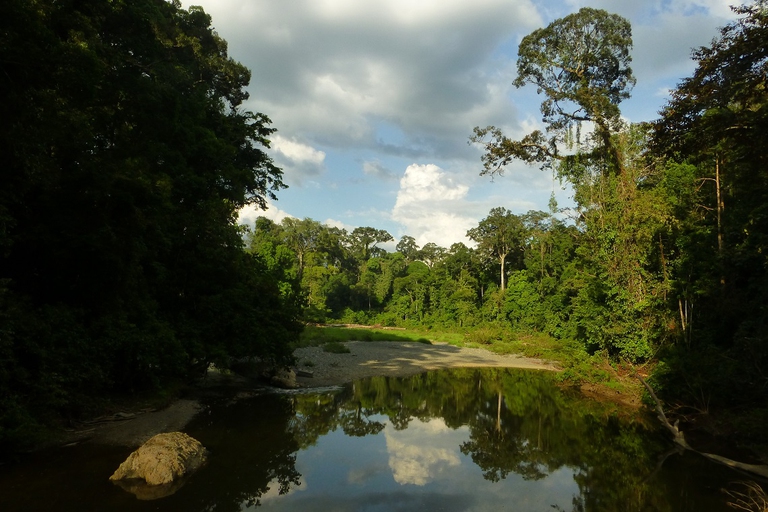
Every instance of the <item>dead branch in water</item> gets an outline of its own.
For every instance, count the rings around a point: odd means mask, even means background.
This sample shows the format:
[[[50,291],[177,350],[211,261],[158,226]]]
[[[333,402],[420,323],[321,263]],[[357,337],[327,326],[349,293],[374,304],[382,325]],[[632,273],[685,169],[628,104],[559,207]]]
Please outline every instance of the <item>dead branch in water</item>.
[[[682,431],[680,431],[676,422],[673,426],[667,418],[660,401],[646,381],[635,371],[634,374],[640,381],[649,393],[654,402],[659,419],[662,423],[673,435],[673,439],[675,443],[683,448],[699,454],[709,459],[732,468],[753,474],[768,478],[768,466],[764,465],[756,465],[743,463],[726,458],[718,455],[701,452],[691,447],[687,442]],[[767,509],[757,509],[762,511]],[[744,509],[748,511],[753,509]]]
[[[673,441],[677,444],[686,449],[695,451],[689,446],[684,437],[684,434],[678,429],[677,424],[673,425],[669,423],[660,401],[653,390],[641,376],[637,372],[633,372],[649,393],[655,404],[658,418],[662,423],[673,435]]]

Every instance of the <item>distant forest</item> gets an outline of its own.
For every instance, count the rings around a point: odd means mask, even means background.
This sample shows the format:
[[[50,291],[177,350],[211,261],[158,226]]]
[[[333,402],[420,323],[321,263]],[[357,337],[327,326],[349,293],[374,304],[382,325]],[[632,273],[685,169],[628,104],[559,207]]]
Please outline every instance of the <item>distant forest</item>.
[[[200,8],[162,0],[55,2],[48,0],[5,0],[0,8],[0,152],[3,160],[0,193],[0,447],[15,446],[46,426],[92,413],[106,396],[153,391],[198,377],[213,363],[225,368],[234,358],[255,357],[277,365],[290,363],[292,347],[306,322],[343,322],[469,331],[490,326],[515,334],[536,334],[570,342],[575,349],[613,361],[654,362],[651,382],[665,398],[703,410],[722,406],[748,408],[757,422],[768,421],[768,5],[762,0],[735,9],[739,16],[708,46],[694,50],[695,72],[680,83],[654,123],[626,124],[618,106],[634,85],[629,56],[632,27],[621,17],[587,7],[525,37],[520,44],[517,86],[534,85],[541,94],[544,129],[513,141],[495,127],[476,128],[470,141],[484,148],[483,174],[500,176],[514,159],[541,166],[572,186],[577,207],[565,217],[552,200],[549,210],[515,214],[500,205],[466,234],[476,245],[455,244],[446,248],[402,236],[393,253],[380,248],[393,235],[371,226],[342,231],[309,219],[286,219],[278,224],[262,217],[252,226],[238,226],[236,213],[248,203],[263,207],[284,187],[281,173],[266,152],[273,129],[267,116],[242,109],[251,72],[228,56],[226,42],[211,29],[211,18]]]

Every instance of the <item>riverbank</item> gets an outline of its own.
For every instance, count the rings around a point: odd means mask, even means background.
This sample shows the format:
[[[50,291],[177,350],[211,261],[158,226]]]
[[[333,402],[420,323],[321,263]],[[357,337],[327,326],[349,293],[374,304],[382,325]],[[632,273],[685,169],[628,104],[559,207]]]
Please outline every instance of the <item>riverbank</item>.
[[[298,368],[304,376],[297,376],[297,383],[304,388],[334,386],[373,376],[408,376],[426,371],[447,368],[472,367],[521,368],[552,371],[556,370],[555,366],[542,360],[515,355],[499,355],[484,349],[458,347],[444,343],[427,344],[423,343],[390,341],[386,342],[366,342],[352,341],[343,343],[349,353],[332,353],[324,351],[322,347],[305,347],[294,350]],[[205,379],[188,391],[185,398],[176,400],[166,407],[156,410],[125,410],[84,423],[78,428],[66,433],[58,444],[72,444],[86,442],[135,448],[157,433],[180,430],[205,408],[203,402],[212,396],[228,394],[245,396],[258,385],[246,378],[211,370]]]

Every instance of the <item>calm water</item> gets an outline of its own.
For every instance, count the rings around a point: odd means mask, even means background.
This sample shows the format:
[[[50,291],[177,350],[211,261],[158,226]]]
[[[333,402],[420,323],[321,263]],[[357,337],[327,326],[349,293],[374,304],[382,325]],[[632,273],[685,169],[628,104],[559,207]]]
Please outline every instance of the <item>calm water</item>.
[[[521,370],[470,370],[436,371],[409,378],[371,378],[333,392],[297,394],[267,394],[231,403],[216,403],[186,429],[211,451],[210,462],[173,495],[156,501],[141,501],[106,480],[130,450],[83,445],[41,454],[16,466],[0,468],[0,509],[4,511],[235,511],[260,509],[282,511],[568,511],[638,511],[703,512],[728,510],[721,489],[742,476],[693,454],[670,452],[672,445],[653,422],[633,417],[559,389],[551,373]]]

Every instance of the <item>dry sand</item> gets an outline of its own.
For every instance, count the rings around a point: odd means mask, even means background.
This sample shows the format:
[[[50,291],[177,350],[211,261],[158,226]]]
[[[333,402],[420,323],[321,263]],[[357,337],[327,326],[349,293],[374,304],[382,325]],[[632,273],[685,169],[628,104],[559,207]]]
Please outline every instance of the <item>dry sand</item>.
[[[434,369],[468,367],[499,367],[556,370],[553,366],[543,361],[515,355],[499,355],[483,349],[473,348],[462,348],[447,344],[436,343],[431,345],[411,342],[353,342],[344,343],[351,353],[339,354],[324,352],[321,347],[312,347],[297,349],[294,353],[297,359],[297,368],[314,373],[312,377],[298,377],[299,384],[304,387],[336,385],[371,376],[407,376]]]

